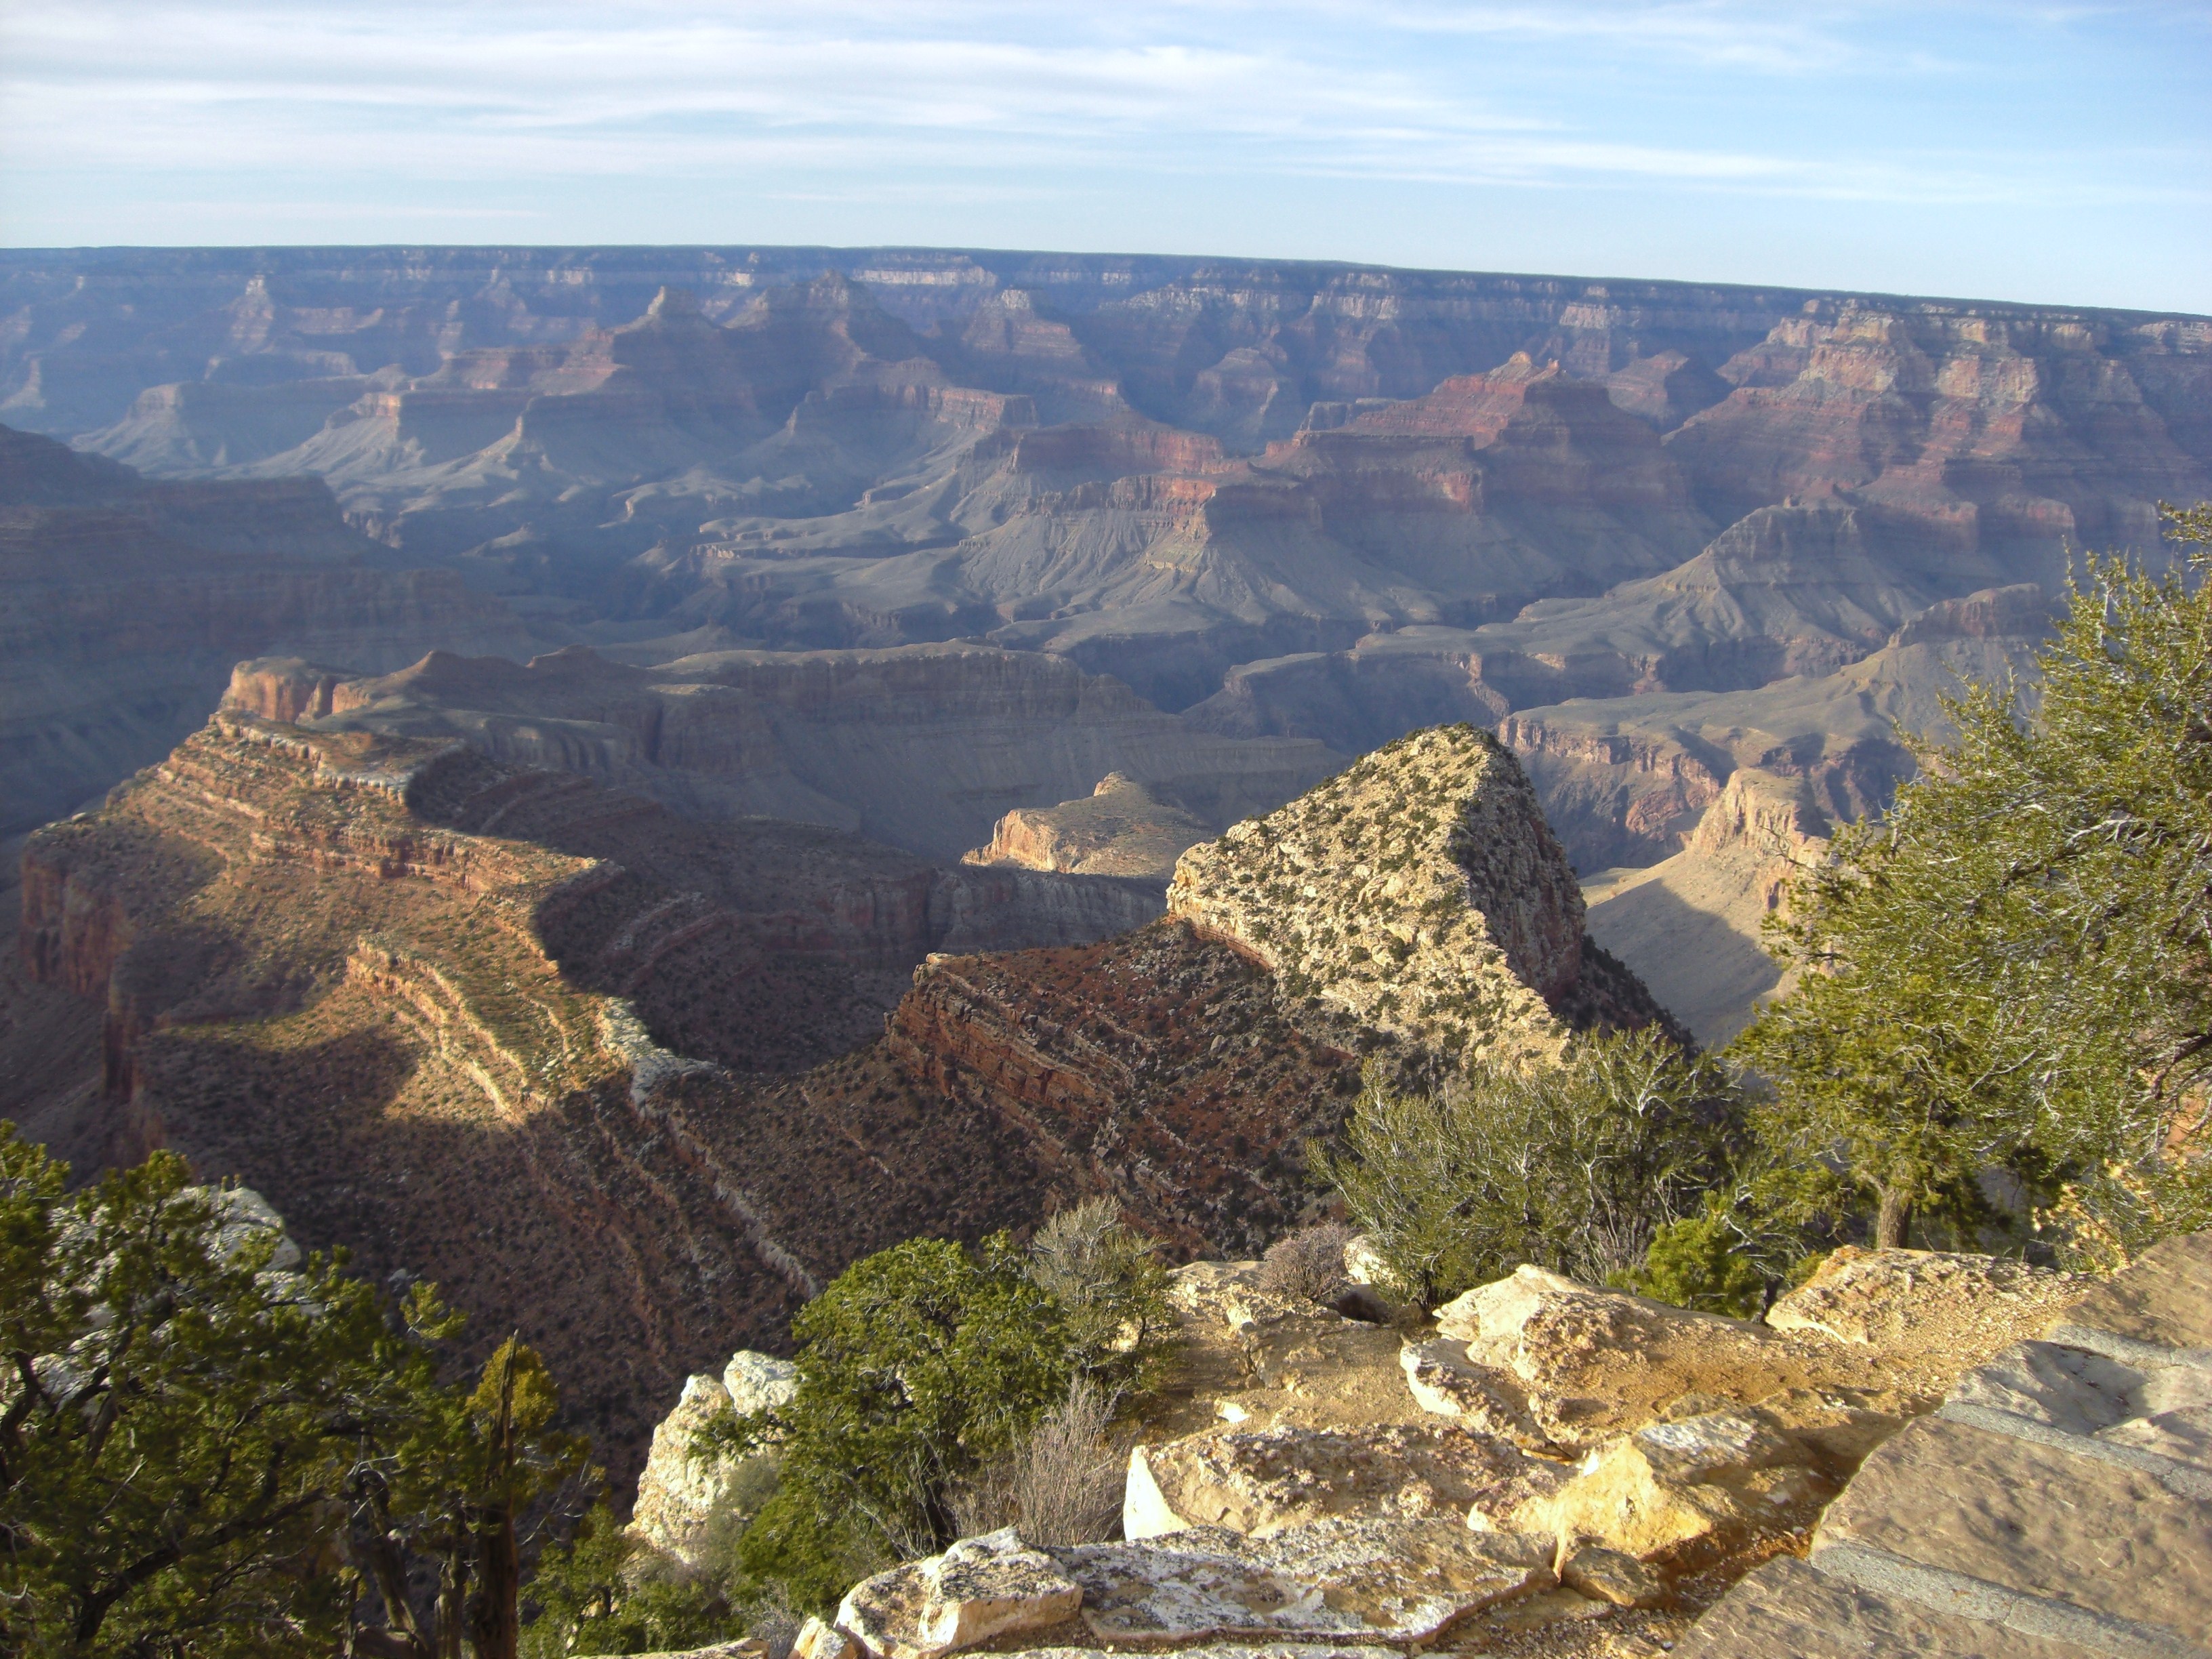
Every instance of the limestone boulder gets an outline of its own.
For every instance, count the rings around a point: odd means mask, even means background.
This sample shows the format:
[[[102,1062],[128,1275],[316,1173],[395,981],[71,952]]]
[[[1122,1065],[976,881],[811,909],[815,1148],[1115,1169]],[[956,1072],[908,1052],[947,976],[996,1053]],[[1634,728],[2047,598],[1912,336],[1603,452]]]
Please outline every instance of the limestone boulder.
[[[1154,1540],[1080,1547],[1054,1553],[1082,1589],[1082,1618],[1096,1641],[1112,1645],[1186,1648],[1212,1642],[1422,1644],[1483,1608],[1553,1587],[1551,1540],[1507,1534],[1479,1534],[1450,1520],[1324,1520],[1256,1538],[1217,1528],[1195,1528]]]
[[[1424,1410],[1454,1420],[1475,1432],[1507,1439],[1536,1450],[1548,1448],[1551,1442],[1530,1414],[1526,1391],[1511,1372],[1474,1361],[1463,1340],[1440,1336],[1423,1342],[1407,1344],[1401,1351],[1401,1362],[1411,1395]]]
[[[859,1659],[860,1649],[852,1636],[836,1626],[811,1614],[800,1626],[792,1648],[790,1659]]]
[[[1658,1423],[1608,1442],[1589,1455],[1572,1480],[1510,1511],[1470,1509],[1470,1527],[1504,1526],[1552,1534],[1567,1551],[1591,1542],[1642,1559],[1662,1559],[1680,1566],[1703,1564],[1762,1536],[1784,1534],[1808,1525],[1836,1490],[1835,1483],[1812,1468],[1804,1446],[1752,1412],[1730,1409]]]
[[[1261,1537],[1329,1517],[1414,1518],[1462,1516],[1476,1501],[1509,1510],[1566,1482],[1572,1466],[1528,1455],[1511,1443],[1447,1426],[1386,1425],[1322,1430],[1279,1424],[1262,1430],[1206,1433],[1133,1451],[1124,1508],[1124,1536],[1139,1540],[1206,1525]]]
[[[836,1626],[878,1659],[935,1659],[1006,1636],[1051,1628],[1073,1616],[1084,1598],[1082,1589],[1048,1553],[1030,1548],[1012,1528],[958,1541],[939,1556],[908,1563],[865,1580],[848,1592],[838,1609]]]
[[[1186,1321],[1235,1334],[1297,1322],[1334,1323],[1338,1316],[1303,1298],[1286,1297],[1264,1287],[1259,1261],[1192,1262],[1170,1273],[1167,1292],[1170,1305]]]
[[[1407,1361],[1409,1384],[1424,1407],[1495,1425],[1492,1431],[1526,1436],[1531,1429],[1559,1449],[1583,1449],[1653,1416],[1668,1401],[1722,1381],[1730,1398],[1757,1398],[1803,1380],[1804,1364],[1777,1335],[1749,1322],[1687,1310],[1625,1293],[1597,1290],[1526,1264],[1505,1279],[1474,1288],[1437,1310],[1436,1339]]]
[[[1570,1553],[1559,1571],[1562,1584],[1590,1599],[1621,1607],[1651,1607],[1664,1604],[1668,1589],[1663,1579],[1650,1565],[1625,1553],[1599,1546],[1584,1546]]]
[[[1846,1343],[1890,1346],[1909,1342],[1916,1332],[2027,1314],[2033,1326],[2088,1287],[2087,1278],[1985,1255],[1902,1249],[1862,1249],[1847,1246],[1831,1253],[1807,1283],[1775,1302],[1764,1320],[1771,1330],[1817,1333]]]
[[[204,1198],[215,1209],[217,1244],[226,1259],[250,1244],[272,1239],[274,1247],[265,1270],[281,1273],[296,1269],[303,1257],[299,1246],[288,1234],[284,1219],[269,1201],[254,1189],[242,1187],[212,1187],[186,1189],[191,1194]]]
[[[795,1388],[795,1371],[790,1362],[742,1350],[730,1360],[720,1378],[697,1373],[689,1378],[677,1406],[653,1431],[646,1466],[640,1477],[630,1531],[643,1541],[688,1566],[699,1565],[714,1528],[744,1504],[748,1495],[773,1483],[775,1456],[772,1450],[747,1456],[700,1455],[693,1449],[696,1435],[710,1423],[732,1413],[749,1413],[787,1401]]]
[[[709,1526],[737,1479],[739,1459],[695,1455],[693,1437],[731,1408],[728,1392],[716,1378],[696,1373],[688,1379],[676,1407],[654,1428],[646,1467],[641,1474],[629,1530],[643,1541],[689,1565],[697,1565]]]
[[[742,1349],[727,1362],[720,1379],[733,1410],[742,1416],[787,1405],[796,1393],[798,1380],[795,1362]]]

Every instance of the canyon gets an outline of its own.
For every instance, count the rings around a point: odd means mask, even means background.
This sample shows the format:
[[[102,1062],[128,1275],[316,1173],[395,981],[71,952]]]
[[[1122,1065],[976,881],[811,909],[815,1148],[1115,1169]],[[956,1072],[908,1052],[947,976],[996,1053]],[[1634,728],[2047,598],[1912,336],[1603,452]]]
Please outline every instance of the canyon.
[[[0,981],[0,1108],[89,1168],[165,1144],[268,1194],[307,1243],[349,1243],[369,1273],[437,1277],[487,1332],[523,1328],[554,1358],[618,1469],[636,1468],[650,1406],[735,1342],[775,1350],[791,1310],[855,1256],[918,1233],[973,1238],[1101,1193],[1181,1258],[1251,1255],[1316,1206],[1303,1148],[1340,1121],[1368,1060],[1432,1077],[1474,1045],[1550,1050],[1577,1028],[1657,1024],[1717,1043],[1779,986],[1758,927],[1834,827],[1883,808],[1959,685],[2027,672],[2081,549],[2163,556],[2157,504],[2212,496],[2212,319],[1962,300],[1253,261],[915,249],[0,250],[0,819],[20,948]]]
[[[1568,1025],[1647,1024],[1663,1016],[1634,979],[1584,943],[1576,884],[1511,755],[1483,733],[1428,734],[1368,759],[1355,773],[1381,801],[1422,780],[1446,866],[1540,872],[1535,886],[1437,883],[1419,915],[1465,945],[1504,939],[1480,969],[1491,1000],[1450,1034],[1395,1030],[1359,1003],[1324,1008],[1240,916],[1208,912],[1206,846],[1181,861],[1173,915],[1145,880],[939,864],[824,826],[755,817],[701,820],[571,772],[507,763],[455,736],[320,726],[231,707],[91,812],[41,828],[25,844],[8,1008],[33,1015],[62,992],[97,1017],[0,1030],[0,1109],[93,1162],[130,1160],[160,1145],[284,1198],[287,1222],[304,1246],[349,1245],[363,1273],[436,1279],[485,1340],[519,1328],[557,1366],[574,1417],[623,1474],[635,1470],[650,1405],[735,1333],[773,1350],[793,1310],[856,1257],[920,1233],[974,1239],[1101,1192],[1177,1255],[1252,1251],[1311,1210],[1306,1142],[1333,1132],[1358,1088],[1362,1055],[1416,1045],[1553,1042]],[[1346,852],[1376,861],[1399,856],[1388,822],[1344,831]],[[1421,780],[1437,744],[1462,756],[1449,778]],[[279,682],[249,667],[240,680],[264,701]]]

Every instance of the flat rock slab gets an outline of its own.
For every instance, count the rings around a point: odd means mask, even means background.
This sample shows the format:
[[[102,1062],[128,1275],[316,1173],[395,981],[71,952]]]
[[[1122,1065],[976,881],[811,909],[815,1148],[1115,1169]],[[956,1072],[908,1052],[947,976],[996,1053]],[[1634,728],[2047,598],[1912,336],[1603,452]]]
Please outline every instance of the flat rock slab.
[[[1814,1562],[1838,1547],[1860,1546],[2060,1604],[2179,1633],[2212,1632],[2212,1504],[2179,1495],[2148,1472],[2075,1455],[2059,1447],[1932,1417],[1911,1423],[1874,1454],[1823,1517],[1814,1541]]]
[[[1327,1518],[1462,1518],[1474,1503],[1506,1510],[1562,1486],[1573,1474],[1573,1466],[1528,1456],[1513,1443],[1444,1425],[1379,1425],[1337,1430],[1278,1425],[1267,1429],[1195,1435],[1133,1453],[1125,1510],[1125,1537],[1140,1539],[1202,1524],[1260,1536]]]
[[[1428,1640],[1466,1616],[1504,1600],[1553,1587],[1553,1541],[1549,1537],[1473,1532],[1455,1519],[1419,1521],[1331,1520],[1256,1538],[1216,1528],[1195,1528],[1151,1541],[1080,1547],[1053,1552],[1066,1571],[1083,1589],[1083,1620],[1102,1643],[1178,1647],[1242,1638],[1291,1641],[1364,1640],[1400,1644]]]
[[[1675,1659],[1870,1659],[1877,1656],[1914,1655],[1933,1659],[2110,1659],[2106,1651],[2014,1629],[1997,1622],[1951,1617],[1910,1601],[1885,1596],[1833,1578],[1791,1557],[1768,1561],[1747,1577],[1674,1649]]]
[[[1256,1644],[1214,1643],[1178,1649],[1176,1659],[1405,1659],[1400,1650],[1381,1646],[1318,1643]],[[1114,1650],[1062,1646],[1024,1650],[1000,1656],[996,1659],[1121,1659]]]
[[[2177,1355],[2212,1364],[2212,1231],[2170,1238],[2154,1246],[2124,1271],[2100,1284],[2068,1310],[2051,1336],[2057,1341],[2075,1340],[2075,1333],[2104,1333],[2128,1342],[2179,1351]]]
[[[959,1540],[940,1556],[908,1563],[865,1580],[848,1592],[839,1608],[836,1625],[881,1659],[937,1659],[1009,1633],[1045,1630],[1074,1614],[1082,1593],[1048,1553],[1028,1547],[1012,1528]]]
[[[1868,1250],[1845,1246],[1832,1253],[1807,1283],[1778,1300],[1765,1316],[1765,1325],[1778,1331],[1814,1331],[1849,1344],[1894,1346],[1937,1306],[2000,1308],[2006,1304],[2052,1310],[2091,1282],[2081,1277],[1986,1255],[1893,1249]]]

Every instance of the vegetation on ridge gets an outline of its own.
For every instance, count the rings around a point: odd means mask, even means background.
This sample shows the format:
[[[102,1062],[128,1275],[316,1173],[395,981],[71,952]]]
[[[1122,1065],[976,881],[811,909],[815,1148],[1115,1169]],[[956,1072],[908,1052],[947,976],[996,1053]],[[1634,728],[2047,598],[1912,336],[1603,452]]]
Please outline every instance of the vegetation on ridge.
[[[1119,1223],[1110,1201],[1094,1199],[1048,1221],[1026,1252],[1000,1234],[972,1254],[945,1240],[917,1239],[856,1262],[796,1316],[799,1387],[788,1405],[711,1425],[700,1449],[742,1453],[773,1444],[781,1457],[781,1483],[736,1543],[741,1584],[779,1586],[794,1605],[824,1607],[866,1571],[942,1548],[963,1533],[1030,1516],[988,1511],[1018,1504],[1024,1491],[1043,1491],[1036,1431],[1080,1462],[1108,1415],[1100,1407],[1155,1382],[1167,1323],[1164,1270],[1151,1249]]]
[[[1373,1073],[1350,1118],[1341,1151],[1316,1146],[1313,1154],[1383,1267],[1383,1288],[1401,1300],[1428,1309],[1528,1261],[1590,1283],[1635,1271],[1659,1229],[1695,1212],[1698,1194],[1718,1177],[1734,1115],[1730,1081],[1720,1068],[1654,1030],[1579,1036],[1558,1063],[1478,1055],[1435,1093],[1395,1091]]]

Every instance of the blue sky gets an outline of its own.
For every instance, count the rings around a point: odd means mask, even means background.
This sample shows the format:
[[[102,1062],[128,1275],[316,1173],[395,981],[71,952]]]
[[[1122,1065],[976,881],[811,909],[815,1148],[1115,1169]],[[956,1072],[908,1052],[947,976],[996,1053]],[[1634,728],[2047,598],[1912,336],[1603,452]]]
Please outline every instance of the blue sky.
[[[1751,282],[2212,312],[2212,0],[2190,4],[1737,3],[1735,0],[1488,4],[1405,0],[1000,4],[811,0],[806,4],[267,0],[0,0],[0,241],[10,246],[368,242],[888,243],[1304,257],[1409,265]]]

